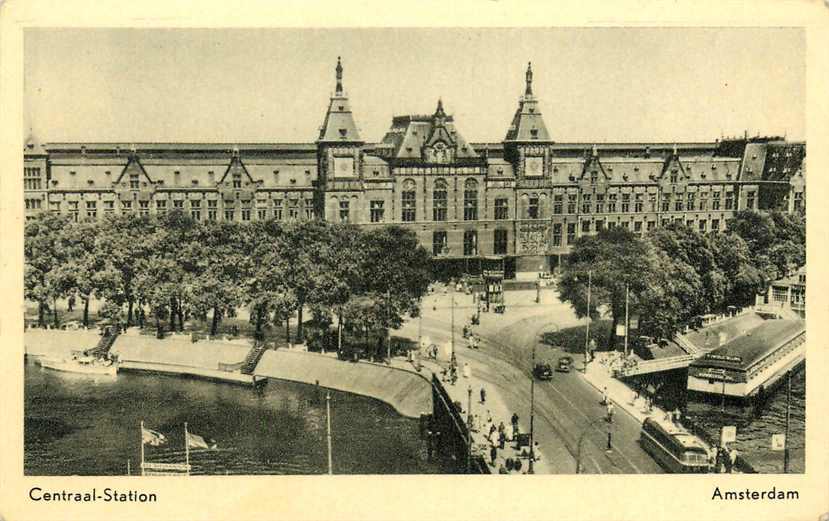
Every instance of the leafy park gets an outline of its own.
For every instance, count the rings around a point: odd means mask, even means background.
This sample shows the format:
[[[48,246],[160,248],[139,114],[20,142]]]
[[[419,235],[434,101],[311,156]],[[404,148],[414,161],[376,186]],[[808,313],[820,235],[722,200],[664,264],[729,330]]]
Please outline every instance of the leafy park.
[[[247,333],[259,340],[326,342],[332,348],[332,325],[342,324],[342,333],[353,339],[373,339],[382,331],[399,326],[406,316],[415,316],[431,278],[429,254],[418,244],[414,233],[394,226],[365,230],[352,226],[313,221],[282,222],[262,221],[247,223],[196,221],[176,210],[160,216],[112,216],[100,221],[71,222],[66,216],[43,213],[25,224],[25,297],[37,307],[37,325],[59,327],[58,300],[70,299],[78,304],[80,322],[91,326],[90,301],[101,303],[94,318],[128,326],[136,325],[161,335],[166,331],[199,331],[211,336],[230,331]],[[240,310],[250,319],[240,321]],[[290,328],[294,317],[295,331]]]

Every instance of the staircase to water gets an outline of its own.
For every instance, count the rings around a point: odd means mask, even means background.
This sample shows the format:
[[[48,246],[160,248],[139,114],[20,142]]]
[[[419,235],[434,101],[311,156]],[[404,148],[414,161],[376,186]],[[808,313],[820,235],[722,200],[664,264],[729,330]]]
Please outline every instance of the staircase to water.
[[[85,353],[90,356],[99,357],[106,357],[113,345],[119,333],[111,331],[106,331],[102,336],[98,343],[95,347],[88,350]]]
[[[264,342],[256,342],[248,353],[242,365],[241,370],[242,374],[252,374],[267,348],[267,344]]]

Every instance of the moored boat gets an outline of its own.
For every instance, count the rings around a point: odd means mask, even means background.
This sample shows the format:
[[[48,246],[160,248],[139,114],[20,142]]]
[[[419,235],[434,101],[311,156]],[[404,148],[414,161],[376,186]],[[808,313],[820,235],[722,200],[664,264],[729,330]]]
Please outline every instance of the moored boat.
[[[80,356],[69,359],[40,359],[40,365],[46,368],[59,371],[96,375],[116,376],[117,372],[117,365],[110,361],[88,356]]]

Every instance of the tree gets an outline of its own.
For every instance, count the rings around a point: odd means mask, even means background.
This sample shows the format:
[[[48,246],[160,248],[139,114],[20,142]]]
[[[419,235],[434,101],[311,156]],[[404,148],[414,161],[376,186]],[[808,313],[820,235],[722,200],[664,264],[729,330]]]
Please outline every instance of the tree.
[[[562,299],[570,303],[578,316],[582,317],[587,315],[587,296],[588,272],[592,272],[591,315],[595,316],[599,307],[604,306],[611,312],[613,325],[608,343],[612,348],[616,345],[615,326],[622,321],[625,313],[626,288],[630,289],[630,309],[636,310],[642,301],[642,296],[647,292],[653,293],[655,285],[662,281],[656,275],[658,266],[647,245],[628,230],[621,228],[600,231],[598,235],[581,237],[575,243],[558,283],[558,289]]]
[[[45,315],[51,301],[54,324],[57,325],[57,319],[56,299],[60,297],[66,287],[64,275],[56,272],[65,262],[65,250],[62,246],[62,236],[70,221],[67,216],[60,216],[49,213],[41,213],[31,220],[27,222],[24,231],[24,256],[25,260],[24,285],[25,296],[38,304],[38,322],[41,327],[45,327]]]

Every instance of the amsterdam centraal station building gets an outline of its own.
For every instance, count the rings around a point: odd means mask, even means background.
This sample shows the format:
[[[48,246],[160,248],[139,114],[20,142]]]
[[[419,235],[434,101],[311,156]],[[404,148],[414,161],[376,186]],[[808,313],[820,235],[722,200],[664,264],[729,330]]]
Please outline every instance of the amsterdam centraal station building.
[[[26,143],[24,177],[26,216],[42,211],[69,214],[76,220],[101,219],[110,214],[154,215],[178,208],[198,220],[230,220],[234,221],[316,219],[369,226],[402,225],[414,230],[423,246],[436,256],[473,269],[484,259],[503,259],[506,272],[546,271],[557,265],[577,238],[610,227],[625,227],[638,235],[677,220],[704,232],[721,232],[736,210],[777,208],[795,212],[805,208],[805,143],[775,138],[738,138],[699,143],[563,143],[555,142],[543,118],[541,102],[533,93],[531,66],[526,69],[526,87],[511,122],[505,122],[505,137],[500,143],[475,143],[460,134],[439,100],[433,114],[396,116],[380,143],[366,143],[360,135],[342,81],[342,65],[337,61],[335,87],[316,142],[243,144],[141,143]]]

